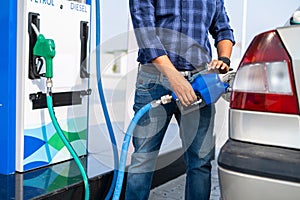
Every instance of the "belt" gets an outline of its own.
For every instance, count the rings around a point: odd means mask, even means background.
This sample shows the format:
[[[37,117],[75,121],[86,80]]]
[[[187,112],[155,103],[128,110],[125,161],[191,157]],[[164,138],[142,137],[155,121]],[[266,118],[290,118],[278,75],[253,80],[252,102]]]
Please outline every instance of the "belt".
[[[161,75],[162,73],[152,64],[140,64],[139,66],[139,70],[142,71],[152,74],[157,75]],[[183,76],[187,78],[191,76],[192,75],[192,71],[179,71]]]
[[[139,71],[141,71],[156,75],[161,75],[161,72],[152,64],[139,64]]]

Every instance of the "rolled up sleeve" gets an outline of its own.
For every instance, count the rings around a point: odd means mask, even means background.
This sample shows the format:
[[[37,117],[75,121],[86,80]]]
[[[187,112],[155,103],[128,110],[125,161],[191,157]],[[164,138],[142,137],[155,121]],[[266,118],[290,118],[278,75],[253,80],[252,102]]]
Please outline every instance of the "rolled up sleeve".
[[[234,45],[235,43],[233,31],[229,24],[229,18],[226,12],[224,5],[224,1],[222,0],[218,1],[217,6],[217,8],[216,6],[217,11],[214,16],[213,21],[209,29],[210,32],[215,41],[214,45],[217,46],[218,42],[222,40],[230,40],[233,44]]]
[[[143,62],[150,62],[154,59],[160,56],[168,54],[164,47],[161,41],[156,33],[155,20],[155,10],[153,0],[130,0],[129,3],[130,12],[136,38],[139,48],[140,54],[143,54]]]

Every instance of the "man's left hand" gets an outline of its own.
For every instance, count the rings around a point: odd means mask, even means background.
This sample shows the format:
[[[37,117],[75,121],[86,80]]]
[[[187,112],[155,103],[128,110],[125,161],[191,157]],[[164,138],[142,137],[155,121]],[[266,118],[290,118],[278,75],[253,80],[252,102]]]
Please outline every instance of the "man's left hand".
[[[210,69],[214,69],[218,70],[220,74],[224,74],[228,72],[230,68],[229,67],[226,63],[221,60],[212,60],[209,64]]]

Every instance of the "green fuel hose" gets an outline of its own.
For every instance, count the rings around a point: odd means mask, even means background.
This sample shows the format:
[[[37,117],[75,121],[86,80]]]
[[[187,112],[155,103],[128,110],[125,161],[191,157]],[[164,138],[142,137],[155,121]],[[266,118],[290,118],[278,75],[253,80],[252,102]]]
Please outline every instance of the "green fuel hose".
[[[56,53],[55,48],[55,44],[53,40],[51,39],[46,39],[43,35],[39,33],[35,25],[31,24],[37,35],[37,40],[33,50],[33,54],[37,56],[42,57],[46,60],[46,70],[45,77],[47,78],[46,82],[47,90],[46,98],[47,104],[48,109],[52,123],[60,138],[61,139],[73,158],[78,167],[83,178],[84,185],[85,189],[85,200],[89,200],[90,193],[88,179],[87,175],[83,166],[77,154],[64,134],[56,118],[53,107],[51,91],[52,90],[52,86],[53,68],[53,61],[52,61]]]
[[[47,105],[50,116],[53,124],[59,136],[70,153],[74,159],[78,167],[83,178],[85,189],[85,200],[89,200],[90,193],[89,192],[89,187],[88,178],[84,168],[78,156],[73,148],[70,144],[68,140],[64,134],[56,118],[53,107],[52,101],[52,97],[50,92],[47,92]]]

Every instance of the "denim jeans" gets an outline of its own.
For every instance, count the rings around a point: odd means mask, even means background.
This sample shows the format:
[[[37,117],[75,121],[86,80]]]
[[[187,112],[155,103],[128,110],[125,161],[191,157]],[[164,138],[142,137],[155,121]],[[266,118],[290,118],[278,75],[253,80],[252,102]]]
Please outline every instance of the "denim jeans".
[[[155,169],[157,157],[166,131],[172,117],[175,116],[179,127],[186,166],[186,177],[185,200],[209,200],[211,187],[211,161],[214,156],[214,143],[213,132],[215,109],[214,105],[210,105],[182,115],[176,104],[173,100],[171,103],[153,108],[142,117],[135,128],[133,135],[133,139],[134,151],[131,157],[131,163],[128,169],[125,200],[147,200],[149,196],[153,173]],[[134,107],[135,113],[142,107],[153,100],[159,99],[162,95],[171,94],[170,84],[167,79],[162,75],[139,71],[137,76]]]

